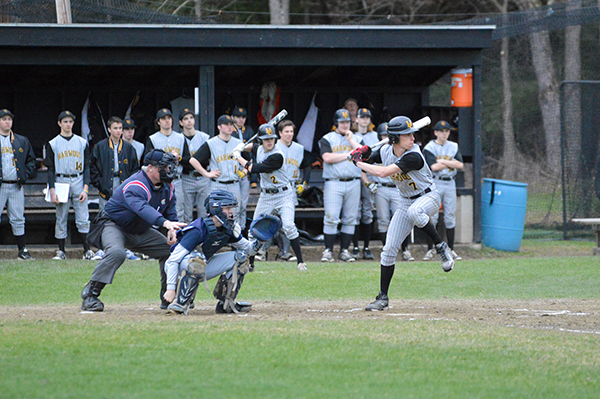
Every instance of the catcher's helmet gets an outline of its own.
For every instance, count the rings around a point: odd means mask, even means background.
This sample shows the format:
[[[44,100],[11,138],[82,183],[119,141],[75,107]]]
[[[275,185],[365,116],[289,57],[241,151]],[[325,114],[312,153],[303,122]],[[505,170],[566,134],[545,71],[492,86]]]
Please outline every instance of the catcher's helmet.
[[[413,133],[419,130],[414,128],[411,119],[407,117],[403,116],[398,116],[393,118],[388,122],[388,126],[387,130],[390,144],[394,144],[398,143],[400,139],[398,135],[404,135]]]
[[[262,140],[266,139],[270,139],[272,138],[277,139],[276,129],[273,125],[269,123],[265,123],[260,126],[258,132],[259,136],[257,137]]]
[[[350,112],[346,109],[342,108],[337,110],[334,115],[334,122],[336,126],[337,126],[339,122],[343,122],[346,121],[351,122]]]
[[[217,218],[223,225],[227,227],[228,223],[233,223],[234,217],[228,218],[226,214],[224,213],[222,208],[227,207],[238,207],[238,200],[231,192],[223,190],[218,189],[211,192],[205,201],[205,208],[208,214]]]
[[[151,165],[159,167],[160,178],[161,182],[166,183],[171,183],[177,175],[178,159],[174,154],[166,152],[160,149],[153,149],[152,151],[148,152],[144,158],[144,165]]]

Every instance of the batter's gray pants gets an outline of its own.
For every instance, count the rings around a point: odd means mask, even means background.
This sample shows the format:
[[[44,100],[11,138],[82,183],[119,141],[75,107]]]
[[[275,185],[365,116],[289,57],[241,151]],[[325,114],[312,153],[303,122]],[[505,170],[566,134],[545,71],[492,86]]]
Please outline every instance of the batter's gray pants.
[[[2,183],[0,187],[0,214],[1,214],[8,202],[8,217],[12,230],[14,236],[21,236],[25,234],[24,202],[24,190],[17,183]]]

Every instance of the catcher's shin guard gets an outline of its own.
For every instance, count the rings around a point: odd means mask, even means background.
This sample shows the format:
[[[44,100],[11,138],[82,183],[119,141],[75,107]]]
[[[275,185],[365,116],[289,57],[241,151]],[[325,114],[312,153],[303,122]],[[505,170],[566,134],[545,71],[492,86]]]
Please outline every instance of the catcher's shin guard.
[[[199,281],[198,277],[192,275],[185,272],[179,281],[178,285],[177,296],[174,302],[169,305],[168,309],[177,313],[188,315],[189,304],[193,301],[197,290],[199,286]]]

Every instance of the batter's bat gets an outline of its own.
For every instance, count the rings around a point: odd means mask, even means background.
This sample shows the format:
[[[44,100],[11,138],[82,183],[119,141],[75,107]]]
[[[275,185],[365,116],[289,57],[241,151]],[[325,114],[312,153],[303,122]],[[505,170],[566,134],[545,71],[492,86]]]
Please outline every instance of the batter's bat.
[[[288,112],[284,109],[283,109],[270,120],[266,123],[272,124],[274,126],[285,118],[288,114]],[[259,135],[259,133],[257,133],[244,143],[247,144],[245,145],[252,143]],[[231,155],[230,153],[230,157],[233,157],[232,153]]]
[[[430,125],[431,121],[430,117],[426,116],[414,122],[413,123],[413,127],[417,129],[420,129],[424,127]],[[388,143],[389,140],[390,139],[386,138],[370,147],[371,150],[374,151],[378,149],[384,145]],[[348,154],[348,160],[352,160],[352,154]]]

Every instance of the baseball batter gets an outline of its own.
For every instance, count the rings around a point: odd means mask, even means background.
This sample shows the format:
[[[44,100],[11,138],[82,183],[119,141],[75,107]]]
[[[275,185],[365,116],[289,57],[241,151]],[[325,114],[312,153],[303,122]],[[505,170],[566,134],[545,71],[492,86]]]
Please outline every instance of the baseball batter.
[[[205,200],[209,193],[210,185],[210,180],[202,175],[197,170],[192,170],[182,175],[183,194],[182,203],[183,201],[184,215],[183,222],[188,223],[192,222],[194,219],[193,215],[194,205],[196,206],[196,210],[199,218],[207,216],[204,205]],[[210,136],[203,132],[195,130],[195,116],[192,110],[184,108],[179,117],[179,123],[181,127],[189,149],[190,155],[192,157],[200,147],[209,140]]]
[[[66,260],[65,246],[67,230],[69,206],[72,205],[75,212],[76,227],[82,236],[84,252],[83,259],[90,260],[95,254],[90,249],[87,239],[90,225],[88,207],[88,199],[90,179],[90,155],[88,143],[82,137],[74,135],[72,131],[76,116],[69,111],[62,111],[58,117],[58,124],[61,130],[60,134],[46,144],[46,156],[45,163],[48,168],[48,184],[51,200],[56,206],[56,217],[55,236],[58,240],[58,249],[54,260]],[[69,184],[68,199],[65,203],[60,202],[55,190],[55,183]]]
[[[333,248],[340,221],[342,225],[341,230],[341,249],[338,258],[349,263],[356,260],[348,251],[355,228],[358,223],[361,179],[361,170],[347,159],[350,152],[361,146],[362,140],[353,134],[350,129],[351,121],[349,110],[339,108],[334,115],[334,122],[337,126],[336,130],[325,135],[319,142],[321,154],[324,163],[323,167],[324,189],[324,223],[325,249],[321,258],[321,262],[333,262]]]
[[[239,144],[243,145],[242,141],[232,136],[234,128],[231,116],[227,115],[221,115],[217,121],[218,135],[210,139],[199,148],[190,160],[190,164],[203,176],[211,180],[210,187],[210,191],[219,190],[223,190],[231,192],[238,200],[238,205],[241,197],[240,191],[239,178],[237,173],[240,169],[240,165],[236,160],[231,158],[231,154]],[[242,226],[246,225],[240,221],[242,216],[238,213],[238,223]]]
[[[402,243],[414,226],[421,228],[434,242],[438,253],[442,261],[442,269],[447,272],[452,270],[454,263],[448,246],[441,239],[431,220],[431,216],[438,210],[441,202],[432,174],[418,146],[414,142],[414,132],[418,131],[412,124],[410,118],[399,116],[392,119],[388,125],[389,144],[384,146],[372,155],[368,162],[383,164],[379,165],[358,161],[356,165],[366,172],[384,178],[390,176],[398,188],[400,195],[400,205],[391,220],[381,258],[380,292],[375,301],[368,305],[364,310],[383,310],[389,306],[388,290],[394,272],[396,257]]]
[[[293,186],[288,178],[284,165],[285,159],[283,152],[275,146],[277,135],[274,126],[268,123],[260,126],[258,134],[262,142],[262,146],[252,146],[253,148],[255,162],[243,159],[239,152],[235,151],[234,156],[243,168],[252,173],[259,173],[261,192],[254,214],[255,220],[262,215],[276,214],[281,218],[283,231],[290,242],[297,259],[297,268],[301,271],[306,271],[307,267],[303,260],[299,239],[299,234],[295,225],[295,208],[296,194]]]
[[[25,241],[24,192],[22,187],[28,179],[35,177],[37,173],[35,154],[29,141],[26,137],[13,133],[12,128],[14,115],[8,109],[0,109],[0,145],[2,157],[0,164],[0,215],[8,203],[8,219],[18,245],[18,259],[28,260],[33,259],[25,245]]]
[[[434,126],[434,133],[437,140],[430,141],[424,148],[423,153],[436,181],[436,185],[441,198],[444,214],[444,221],[448,243],[454,260],[462,260],[454,250],[454,244],[456,220],[456,201],[457,199],[455,178],[458,170],[460,170],[464,167],[463,160],[458,144],[448,140],[450,134],[451,126],[447,121],[441,120]],[[431,217],[433,224],[437,226],[439,211]]]
[[[161,108],[156,115],[156,122],[159,126],[159,130],[148,138],[145,148],[146,153],[150,152],[154,149],[162,149],[163,151],[171,153],[178,157],[179,164],[177,172],[177,177],[172,183],[175,189],[175,192],[178,197],[183,198],[183,186],[181,178],[182,173],[187,173],[192,170],[189,164],[190,156],[188,145],[182,133],[173,132],[173,117],[171,111],[166,108]],[[181,220],[184,218],[184,201],[177,201],[177,211],[178,219]]]

